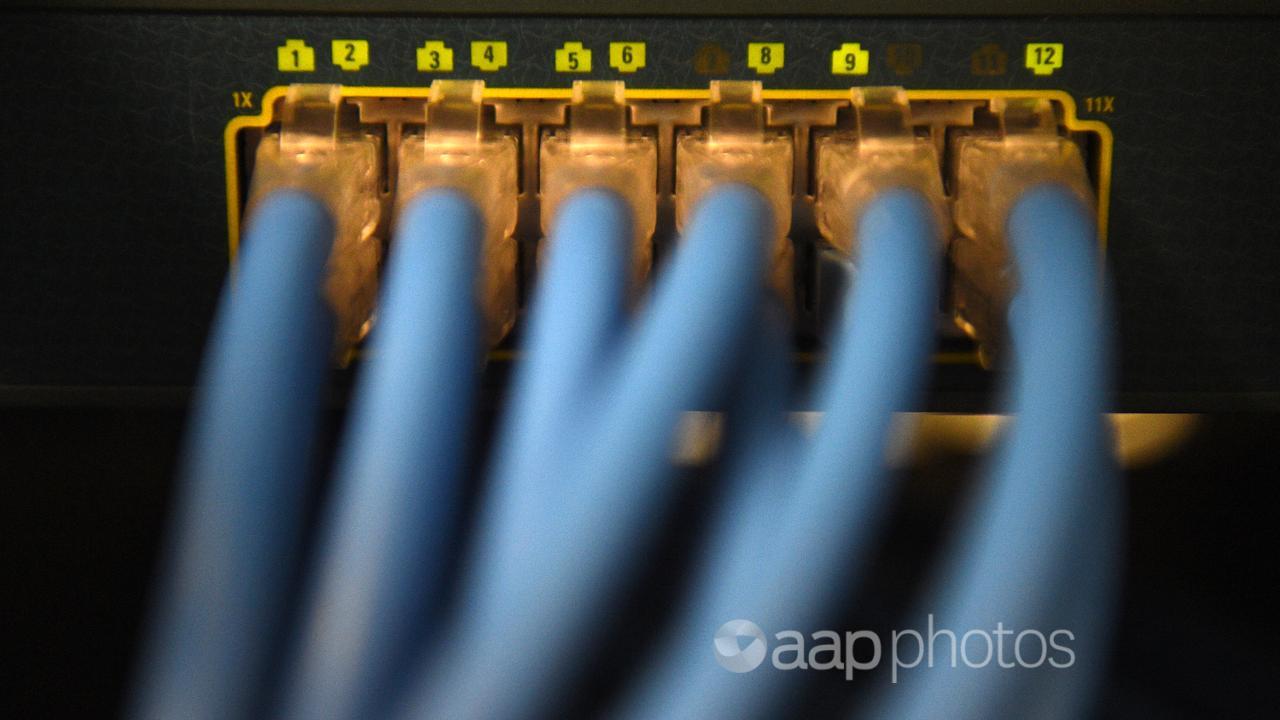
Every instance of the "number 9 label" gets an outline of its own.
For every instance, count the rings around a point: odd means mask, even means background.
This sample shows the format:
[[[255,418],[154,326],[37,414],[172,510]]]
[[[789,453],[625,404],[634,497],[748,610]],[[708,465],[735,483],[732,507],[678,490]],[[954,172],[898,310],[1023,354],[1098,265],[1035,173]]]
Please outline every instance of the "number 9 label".
[[[860,43],[845,43],[832,53],[831,70],[834,75],[864,75],[868,73],[869,67],[869,52],[861,48]]]

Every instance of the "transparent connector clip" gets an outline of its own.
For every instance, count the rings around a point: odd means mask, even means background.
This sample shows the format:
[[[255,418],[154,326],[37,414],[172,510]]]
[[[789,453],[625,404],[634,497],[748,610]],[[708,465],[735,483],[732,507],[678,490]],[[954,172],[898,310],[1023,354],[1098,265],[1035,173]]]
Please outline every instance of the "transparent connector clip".
[[[489,344],[496,344],[511,329],[516,313],[516,267],[517,245],[513,235],[517,220],[519,148],[516,138],[487,128],[483,112],[483,82],[435,80],[425,112],[425,129],[423,135],[407,135],[401,139],[397,188],[397,211],[420,193],[446,188],[462,192],[472,199],[484,220],[482,277],[478,279],[478,300],[487,320]]]
[[[1005,310],[1017,282],[1004,233],[1009,212],[1022,193],[1034,186],[1053,182],[1069,189],[1088,209],[1096,208],[1096,200],[1079,145],[1059,134],[1052,104],[1044,99],[992,100],[990,108],[998,120],[995,133],[961,135],[954,141],[955,167],[955,199],[953,213],[958,234],[953,242],[951,254],[954,269],[953,304],[957,326],[982,343],[984,354],[989,361],[1003,342],[1005,331]]]
[[[817,167],[816,213],[819,229],[830,244],[850,259],[856,257],[857,229],[862,213],[870,201],[881,192],[897,188],[906,188],[920,192],[933,206],[941,238],[950,234],[941,175],[941,166],[936,148],[929,138],[916,136],[912,127],[909,104],[905,91],[900,88],[856,88],[851,91],[854,126],[818,136],[814,139]]]
[[[724,183],[741,183],[757,189],[770,204],[774,217],[771,283],[785,302],[790,303],[792,288],[792,248],[787,236],[791,225],[793,158],[793,141],[788,134],[769,130],[766,125],[766,109],[762,100],[762,88],[759,82],[743,81],[717,81],[710,84],[711,99],[707,109],[707,125],[705,130],[694,130],[678,137],[676,157],[676,222],[679,229],[683,230],[701,199],[711,190]]]
[[[652,238],[656,223],[657,201],[657,140],[629,128],[629,111],[624,99],[624,83],[608,81],[578,81],[573,84],[573,99],[568,111],[568,127],[544,137],[540,151],[541,230],[545,238],[550,232],[559,205],[576,191],[588,188],[601,188],[614,192],[628,204],[632,214],[633,282],[637,288],[649,272],[652,260]]]
[[[384,201],[380,192],[381,170],[381,138],[362,130],[354,108],[343,104],[339,85],[291,85],[282,102],[280,132],[266,135],[257,148],[245,215],[251,217],[258,203],[277,190],[292,189],[308,192],[323,201],[334,218],[335,231],[325,291],[336,318],[335,349],[342,359],[366,332],[377,294],[377,270],[383,246],[379,236],[384,214]]]

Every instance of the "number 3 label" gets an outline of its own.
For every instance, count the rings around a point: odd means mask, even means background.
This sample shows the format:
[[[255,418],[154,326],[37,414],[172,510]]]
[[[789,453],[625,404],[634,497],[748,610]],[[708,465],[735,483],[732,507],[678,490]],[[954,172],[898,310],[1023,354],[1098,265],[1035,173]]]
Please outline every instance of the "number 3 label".
[[[451,72],[453,68],[453,50],[441,41],[426,41],[424,45],[416,50],[417,70],[421,72]]]

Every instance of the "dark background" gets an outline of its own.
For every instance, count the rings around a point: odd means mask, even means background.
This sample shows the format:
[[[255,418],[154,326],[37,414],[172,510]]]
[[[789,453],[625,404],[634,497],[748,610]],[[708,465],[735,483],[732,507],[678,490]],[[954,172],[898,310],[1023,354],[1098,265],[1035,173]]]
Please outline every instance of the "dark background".
[[[496,85],[564,86],[570,78],[549,72],[551,50],[566,40],[584,40],[602,56],[608,38],[648,41],[649,69],[626,80],[640,86],[705,86],[689,64],[692,49],[709,38],[732,49],[732,77],[749,77],[742,58],[747,40],[784,41],[789,60],[767,86],[840,87],[823,63],[838,42],[859,41],[872,51],[872,73],[858,84],[902,83],[881,64],[887,42],[916,41],[926,46],[926,62],[909,87],[1056,87],[1077,96],[1115,95],[1118,112],[1106,118],[1116,136],[1109,257],[1118,294],[1122,344],[1122,407],[1208,411],[1193,439],[1157,464],[1129,473],[1129,543],[1123,617],[1101,715],[1105,717],[1269,717],[1280,704],[1276,578],[1280,355],[1280,131],[1280,22],[1273,18],[1129,17],[811,20],[320,17],[44,12],[5,16],[0,209],[0,476],[4,484],[6,696],[17,702],[9,717],[113,716],[127,681],[171,488],[187,393],[227,263],[221,132],[234,113],[232,91],[265,89],[292,80],[274,70],[274,48],[286,37],[303,37],[318,50],[314,81],[421,86],[432,78],[413,72],[412,48],[426,38],[445,38],[458,50],[466,40],[496,35],[511,43],[512,66],[485,79]],[[327,65],[327,39],[351,36],[371,39],[374,62],[354,79]],[[1016,60],[1023,43],[1034,40],[1065,42],[1068,63],[1050,78],[1031,77]],[[967,54],[987,41],[1006,45],[1012,66],[1003,78],[970,78]],[[910,482],[960,487],[971,458],[937,457]],[[908,490],[898,534],[934,526],[942,509]],[[614,77],[599,58],[594,78]]]

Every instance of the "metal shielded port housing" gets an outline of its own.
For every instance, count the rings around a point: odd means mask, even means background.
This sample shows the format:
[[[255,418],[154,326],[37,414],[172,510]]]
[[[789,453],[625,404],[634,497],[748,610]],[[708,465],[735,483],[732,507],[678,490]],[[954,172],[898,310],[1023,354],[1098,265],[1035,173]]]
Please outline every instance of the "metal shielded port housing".
[[[851,106],[843,127],[814,136],[817,171],[816,212],[818,226],[827,242],[850,259],[856,259],[857,229],[863,210],[878,193],[897,188],[915,189],[931,203],[940,233],[946,233],[950,226],[941,178],[939,153],[928,135],[916,135],[911,120],[910,105],[905,92],[899,88],[851,89]]]
[[[1000,99],[990,102],[986,125],[953,134],[951,145],[956,235],[950,252],[953,270],[951,303],[956,324],[981,343],[985,363],[995,362],[1007,340],[1006,311],[1017,282],[1004,229],[1011,209],[1023,192],[1036,185],[1051,183],[1066,187],[1083,205],[1096,212],[1098,202],[1079,143],[1061,133],[1054,108],[1046,99]]]
[[[655,137],[632,127],[623,82],[574,82],[572,102],[568,108],[567,127],[550,131],[542,137],[540,160],[541,229],[544,237],[549,233],[559,204],[575,191],[592,187],[610,190],[625,201],[631,212],[632,225],[633,286],[638,287],[650,271],[657,207],[657,150]]]
[[[734,183],[748,185],[760,192],[772,209],[774,221],[770,280],[780,297],[789,304],[793,294],[793,248],[788,239],[792,221],[793,138],[789,132],[766,127],[766,109],[760,82],[719,81],[711,83],[709,103],[705,110],[705,127],[688,131],[679,137],[676,150],[676,225],[682,230],[702,198],[719,184]]]
[[[602,186],[619,194],[633,211],[634,290],[642,291],[649,274],[676,245],[679,229],[704,194],[719,183],[740,182],[759,189],[775,210],[770,285],[790,308],[798,349],[819,348],[856,254],[854,230],[861,207],[881,188],[911,186],[934,201],[944,238],[950,241],[947,294],[939,303],[940,359],[950,364],[975,364],[994,355],[1003,338],[1003,303],[1010,288],[998,206],[984,198],[993,190],[1011,199],[1014,186],[1053,167],[1095,206],[1101,236],[1106,234],[1112,138],[1105,123],[1077,118],[1074,99],[1059,91],[945,90],[857,87],[840,90],[769,90],[752,81],[716,82],[700,89],[641,89],[600,81],[548,88],[496,88],[469,81],[436,82],[428,87],[301,86],[277,87],[265,94],[260,115],[235,117],[226,129],[229,243],[234,257],[242,208],[252,204],[266,186],[274,186],[282,129],[296,126],[299,94],[324,99],[324,131],[309,133],[308,144],[354,158],[343,168],[311,171],[325,193],[342,174],[369,213],[349,235],[367,240],[343,277],[369,279],[393,208],[430,187],[453,186],[473,196],[486,221],[484,277],[477,284],[494,344],[507,335],[518,314],[518,291],[536,283],[536,259],[559,202],[579,187]],[[330,296],[336,308],[347,302],[347,343],[362,333],[375,287],[348,281]]]
[[[472,200],[484,221],[481,257],[481,277],[478,282],[477,298],[487,320],[489,344],[496,344],[513,326],[517,309],[517,247],[512,235],[517,223],[519,150],[517,138],[496,129],[484,118],[483,83],[478,81],[434,81],[425,110],[425,123],[422,133],[405,133],[400,141],[396,197],[397,214],[411,199],[431,190],[447,188],[463,192]]]
[[[335,351],[341,358],[365,335],[375,301],[387,202],[380,191],[382,143],[380,136],[365,131],[356,120],[353,107],[343,105],[338,88],[322,85],[290,85],[281,105],[281,119],[278,131],[268,132],[257,146],[245,213],[251,214],[255,205],[277,190],[292,189],[308,192],[323,201],[334,219],[335,233],[326,284],[326,297],[336,315]]]

